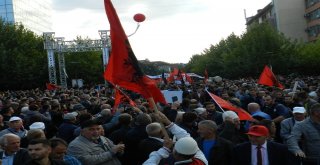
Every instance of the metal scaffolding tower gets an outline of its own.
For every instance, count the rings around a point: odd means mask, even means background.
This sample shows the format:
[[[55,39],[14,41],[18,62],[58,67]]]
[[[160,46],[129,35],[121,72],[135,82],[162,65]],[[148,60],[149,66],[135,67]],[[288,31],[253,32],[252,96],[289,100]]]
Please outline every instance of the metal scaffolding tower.
[[[55,33],[53,32],[47,32],[43,33],[44,41],[44,49],[47,49],[48,62],[49,82],[53,84],[57,84],[57,80],[55,62],[55,58],[54,53],[57,52],[58,54],[59,74],[60,82],[60,86],[67,89],[67,78],[66,73],[64,53],[67,52],[77,52],[98,51],[102,51],[103,61],[104,67],[103,65],[104,70],[108,62],[109,53],[109,49],[111,46],[109,30],[98,30],[99,34],[101,38],[97,40],[71,41],[64,41],[64,37],[54,37]]]

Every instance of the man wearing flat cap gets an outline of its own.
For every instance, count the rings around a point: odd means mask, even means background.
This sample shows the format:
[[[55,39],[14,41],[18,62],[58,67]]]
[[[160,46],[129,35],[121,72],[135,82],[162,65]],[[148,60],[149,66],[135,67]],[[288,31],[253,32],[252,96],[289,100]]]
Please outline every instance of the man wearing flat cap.
[[[14,116],[9,119],[9,128],[5,129],[0,132],[0,137],[6,134],[11,133],[16,135],[20,137],[21,138],[25,137],[27,133],[27,131],[23,126],[23,122],[21,118],[19,117]]]
[[[291,152],[295,155],[303,158],[303,164],[306,165],[319,165],[320,163],[320,104],[318,103],[312,106],[310,110],[310,117],[307,118],[301,122],[295,124],[287,141],[287,144],[290,152]],[[303,140],[302,146],[299,146],[299,142],[302,138]]]
[[[81,104],[75,104],[73,107],[73,111],[78,113],[80,115],[86,113],[87,113],[87,111],[86,107]]]
[[[285,145],[278,143],[272,142],[267,140],[269,133],[268,129],[264,126],[260,125],[255,125],[250,127],[247,134],[250,142],[246,142],[238,145],[234,148],[233,163],[235,165],[250,165],[248,164],[255,165],[282,165],[291,164],[288,161],[289,154],[288,150]]]
[[[101,136],[101,128],[99,123],[95,120],[90,120],[85,121],[81,125],[81,134],[70,143],[67,150],[67,153],[77,158],[82,164],[87,165],[121,165],[121,164],[117,157],[119,153],[123,153],[124,149],[124,144],[115,145],[112,141],[105,137]]]
[[[298,123],[302,122],[305,118],[306,114],[306,109],[303,107],[294,107],[293,110],[293,117],[288,118],[282,121],[281,124],[280,135],[284,143],[286,144],[287,141],[291,134],[291,132],[295,124]]]

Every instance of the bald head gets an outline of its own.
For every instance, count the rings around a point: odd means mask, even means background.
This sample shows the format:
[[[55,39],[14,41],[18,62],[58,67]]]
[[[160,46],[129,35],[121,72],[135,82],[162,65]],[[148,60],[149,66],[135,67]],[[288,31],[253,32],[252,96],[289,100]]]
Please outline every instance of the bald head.
[[[255,112],[259,110],[260,110],[260,105],[256,103],[249,103],[247,107],[248,111],[251,113]]]

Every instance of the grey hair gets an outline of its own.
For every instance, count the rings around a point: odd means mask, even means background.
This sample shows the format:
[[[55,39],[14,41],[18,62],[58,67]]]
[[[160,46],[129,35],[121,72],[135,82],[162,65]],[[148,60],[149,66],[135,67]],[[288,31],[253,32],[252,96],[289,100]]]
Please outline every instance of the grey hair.
[[[198,125],[202,125],[209,129],[210,129],[215,132],[217,131],[218,127],[216,123],[214,121],[210,120],[203,120],[199,122]]]
[[[146,131],[149,136],[157,136],[161,130],[161,124],[156,122],[152,123],[151,123],[146,126]]]
[[[109,109],[102,109],[100,113],[102,116],[107,116],[111,115],[111,110]]]
[[[8,133],[6,134],[1,137],[0,138],[0,145],[3,146],[7,146],[8,144],[8,138],[11,137],[18,138],[20,141],[20,137],[12,133]]]

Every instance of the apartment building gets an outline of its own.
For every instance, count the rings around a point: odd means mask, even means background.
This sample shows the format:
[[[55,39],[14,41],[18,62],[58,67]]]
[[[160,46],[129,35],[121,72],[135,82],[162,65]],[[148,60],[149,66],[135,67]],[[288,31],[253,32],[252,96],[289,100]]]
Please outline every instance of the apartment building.
[[[39,35],[42,35],[43,32],[52,31],[52,1],[50,0],[0,0],[0,18],[6,22],[16,24],[20,24],[24,25],[24,27],[34,32]]]
[[[303,41],[306,42],[310,41],[314,41],[319,38],[320,28],[320,0],[274,0],[262,9],[258,10],[257,14],[251,17],[246,18],[247,22],[246,23],[248,28],[254,23],[259,23],[267,21],[280,32],[293,40]]]

